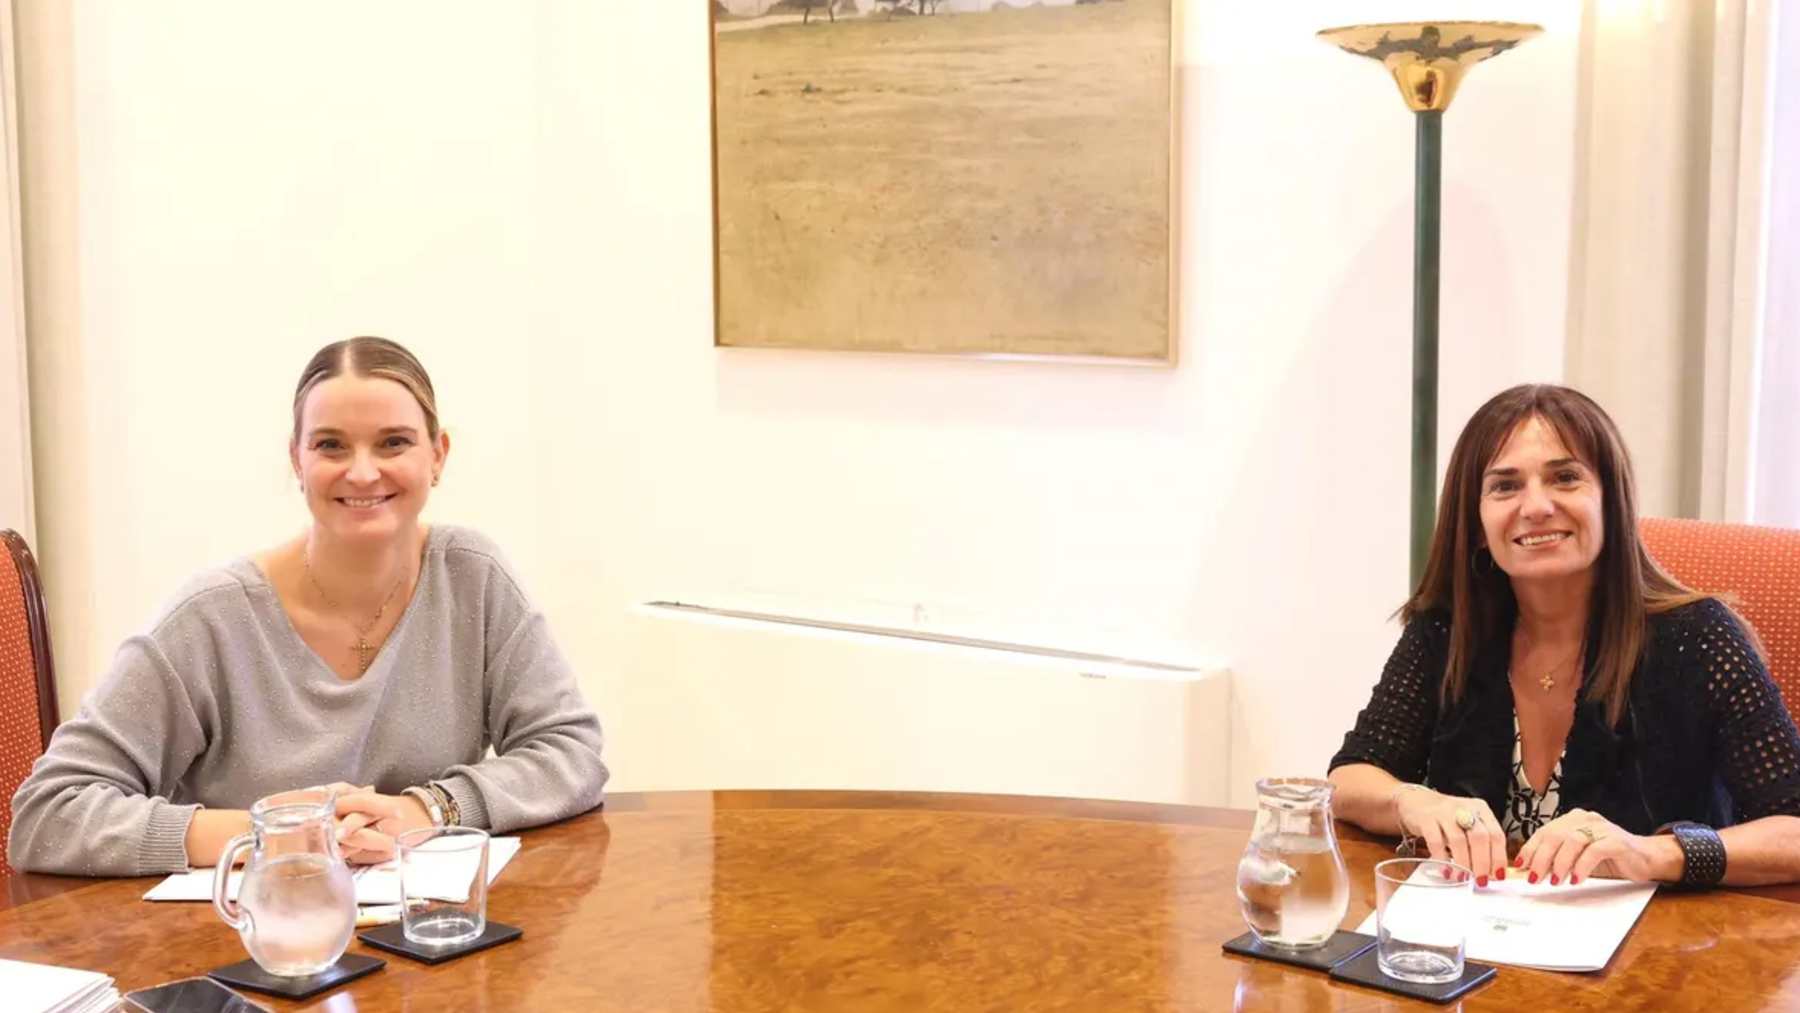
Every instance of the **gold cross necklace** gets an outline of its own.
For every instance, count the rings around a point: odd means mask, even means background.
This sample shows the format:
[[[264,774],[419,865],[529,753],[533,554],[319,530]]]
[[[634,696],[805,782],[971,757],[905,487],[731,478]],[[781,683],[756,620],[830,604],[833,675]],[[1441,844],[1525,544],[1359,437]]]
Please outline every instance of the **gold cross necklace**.
[[[357,641],[353,646],[359,658],[359,675],[366,673],[378,648],[368,641],[368,635],[380,621],[386,609],[405,580],[406,574],[402,573],[368,622],[360,626],[346,616],[346,620],[357,630]],[[310,547],[306,545],[303,549],[303,565],[310,582],[326,605],[336,613],[344,610],[327,594],[314,573],[310,564]]]

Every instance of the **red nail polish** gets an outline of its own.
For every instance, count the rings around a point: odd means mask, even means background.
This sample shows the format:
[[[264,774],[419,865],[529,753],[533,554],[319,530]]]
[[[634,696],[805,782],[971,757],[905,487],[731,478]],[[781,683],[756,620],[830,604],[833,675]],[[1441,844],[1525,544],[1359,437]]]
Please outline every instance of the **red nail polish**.
[[[1488,877],[1485,875],[1481,875],[1476,878],[1476,886],[1478,887],[1485,888],[1488,884]]]
[[[1529,875],[1528,882],[1534,884],[1538,882],[1540,876],[1533,870]]]
[[[1512,863],[1514,868],[1523,868],[1524,864],[1522,853],[1515,857]]]
[[[1551,874],[1550,881],[1551,885],[1560,885],[1560,877],[1556,874]]]
[[[1503,866],[1496,870],[1495,877],[1496,880],[1504,880],[1506,877],[1506,868]]]
[[[1577,885],[1580,881],[1579,875],[1575,874],[1571,874],[1570,881],[1569,879],[1570,885]]]

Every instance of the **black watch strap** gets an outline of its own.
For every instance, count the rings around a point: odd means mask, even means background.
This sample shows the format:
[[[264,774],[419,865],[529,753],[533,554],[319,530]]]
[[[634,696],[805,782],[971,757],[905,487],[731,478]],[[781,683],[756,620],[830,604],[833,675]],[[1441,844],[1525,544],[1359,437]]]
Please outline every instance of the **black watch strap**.
[[[1660,833],[1665,830],[1674,836],[1683,853],[1685,862],[1680,883],[1685,886],[1699,888],[1715,886],[1722,881],[1726,870],[1726,851],[1718,832],[1711,827],[1697,822],[1679,821],[1658,829]]]

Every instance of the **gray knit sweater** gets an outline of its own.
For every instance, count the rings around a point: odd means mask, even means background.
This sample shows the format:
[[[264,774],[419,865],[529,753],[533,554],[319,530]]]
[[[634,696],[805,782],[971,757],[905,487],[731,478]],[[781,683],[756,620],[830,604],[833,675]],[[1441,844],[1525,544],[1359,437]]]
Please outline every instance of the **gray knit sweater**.
[[[198,807],[245,809],[262,795],[341,780],[391,793],[432,779],[456,798],[465,824],[504,831],[565,818],[598,804],[606,777],[599,720],[585,703],[542,615],[526,597],[489,540],[465,528],[431,527],[415,596],[364,676],[342,681],[300,638],[261,571],[247,558],[194,579],[146,633],[126,640],[102,681],[58,732],[14,797],[7,858],[16,869],[84,875],[146,875],[186,869],[185,835]]]

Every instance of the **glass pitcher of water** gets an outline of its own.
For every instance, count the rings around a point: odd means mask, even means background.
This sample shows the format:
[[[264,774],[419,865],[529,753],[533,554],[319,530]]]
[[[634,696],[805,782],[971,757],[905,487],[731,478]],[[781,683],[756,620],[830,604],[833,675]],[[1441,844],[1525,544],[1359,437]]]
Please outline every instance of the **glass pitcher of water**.
[[[272,795],[257,801],[251,809],[252,832],[234,837],[221,853],[215,873],[213,903],[221,919],[237,930],[251,958],[268,974],[306,977],[334,965],[348,947],[357,914],[353,881],[335,842],[335,797],[328,789],[305,789]],[[228,896],[229,875],[240,851],[250,848],[235,904]]]
[[[1251,837],[1238,866],[1237,890],[1243,916],[1256,937],[1263,942],[1298,949],[1319,947],[1330,939],[1346,915],[1349,899],[1349,879],[1335,836],[1331,806],[1333,787],[1328,781],[1302,778],[1274,778],[1257,781],[1258,809]]]

